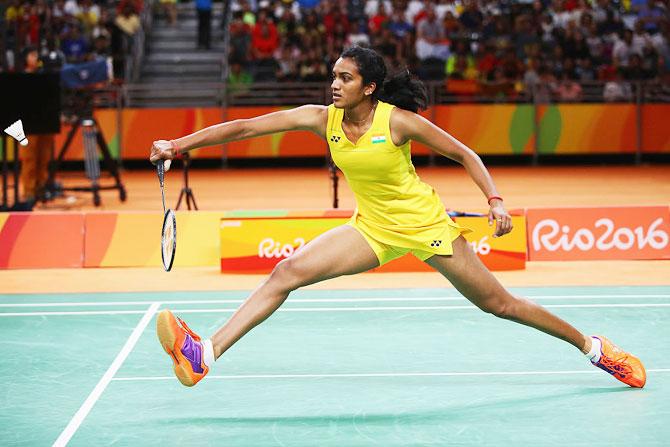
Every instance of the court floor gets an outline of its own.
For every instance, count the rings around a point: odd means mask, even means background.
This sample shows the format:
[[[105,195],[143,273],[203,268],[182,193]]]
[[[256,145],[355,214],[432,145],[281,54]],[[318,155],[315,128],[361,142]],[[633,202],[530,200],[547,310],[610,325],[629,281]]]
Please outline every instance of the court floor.
[[[221,357],[208,377],[194,388],[182,387],[172,375],[170,361],[156,341],[154,313],[169,306],[197,332],[208,335],[224,322],[248,291],[0,295],[1,360],[0,437],[2,445],[149,446],[153,445],[282,446],[557,445],[658,446],[670,443],[670,344],[670,286],[642,287],[557,287],[513,288],[515,292],[541,303],[585,332],[607,335],[622,347],[639,355],[649,369],[647,388],[631,389],[593,367],[577,350],[540,332],[481,313],[451,289],[306,290],[295,292],[280,310]]]

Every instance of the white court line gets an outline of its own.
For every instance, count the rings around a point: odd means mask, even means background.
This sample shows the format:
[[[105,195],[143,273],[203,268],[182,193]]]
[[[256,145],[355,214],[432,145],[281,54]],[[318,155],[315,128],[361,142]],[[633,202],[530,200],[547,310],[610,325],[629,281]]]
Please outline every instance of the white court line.
[[[292,303],[327,303],[350,302],[412,302],[435,301],[462,301],[466,298],[460,296],[399,297],[348,298],[294,298],[290,298],[285,302]],[[132,301],[98,302],[60,302],[38,303],[0,303],[0,308],[25,307],[40,307],[117,306],[150,305],[154,301]],[[549,295],[535,296],[529,295],[524,297],[532,300],[557,299],[571,300],[584,299],[623,299],[670,298],[668,294],[631,294],[627,295]],[[165,305],[180,304],[241,304],[244,299],[222,299],[220,300],[181,300],[161,301]]]
[[[148,309],[129,337],[125,344],[108,369],[60,435],[54,443],[53,447],[59,447],[67,445],[70,440],[110,382],[134,347],[144,330],[151,320],[153,316],[160,306],[160,302],[154,302]]]
[[[58,312],[60,311],[50,312],[14,312],[0,313],[0,317],[32,316],[57,316],[80,315],[107,315],[130,314],[143,314],[146,312],[142,310],[119,310],[113,311],[66,311]]]
[[[479,310],[475,305],[465,305],[463,306],[399,306],[359,307],[325,307],[303,308],[279,308],[276,312],[340,312],[375,311],[420,310]],[[138,309],[137,311],[82,311],[60,312],[14,312],[0,313],[0,317],[46,316],[102,315],[133,314],[140,314],[144,312]],[[610,303],[608,304],[556,304],[544,305],[545,308],[661,308],[670,307],[670,303]],[[235,312],[237,308],[212,308],[208,309],[174,309],[173,312],[178,314],[199,313],[218,313]]]
[[[590,374],[602,374],[601,370],[593,370],[547,371],[501,371],[479,372],[424,372],[402,373],[353,373],[331,374],[268,374],[246,375],[208,375],[207,379],[237,380],[246,379],[302,379],[325,378],[372,378],[377,377],[381,378],[388,377],[466,377],[489,376],[521,376],[544,375]],[[176,376],[141,376],[139,377],[119,377],[112,379],[115,381],[143,381],[176,380]],[[669,373],[670,369],[648,369],[647,372],[658,373]]]

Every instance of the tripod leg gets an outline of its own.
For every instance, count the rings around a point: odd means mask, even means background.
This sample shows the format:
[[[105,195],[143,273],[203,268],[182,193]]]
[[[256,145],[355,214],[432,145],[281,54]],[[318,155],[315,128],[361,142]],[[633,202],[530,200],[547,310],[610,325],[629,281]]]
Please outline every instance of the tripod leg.
[[[77,119],[69,131],[65,141],[59,152],[58,156],[49,162],[48,177],[44,189],[44,194],[41,200],[45,201],[48,199],[47,195],[50,194],[54,196],[56,192],[55,177],[57,171],[58,171],[66,153],[75,135],[81,124],[81,119]]]
[[[99,192],[100,164],[96,144],[97,128],[96,130],[95,123],[91,120],[87,120],[83,122],[84,136],[84,153],[85,169],[87,177],[90,179],[92,184],[91,189],[93,193],[95,206],[99,206],[101,202]]]
[[[183,198],[185,194],[185,191],[182,187],[182,189],[180,192],[177,203],[175,207],[175,210],[179,210],[180,205]],[[187,206],[188,204],[188,196],[187,198]]]
[[[196,210],[198,210],[197,204],[196,204],[194,195],[193,194],[191,189],[189,187],[188,192],[188,197],[193,205],[193,209]],[[191,209],[189,205],[189,210]]]
[[[121,200],[125,201],[125,189],[121,182],[117,161],[113,158],[96,119],[93,118],[96,128],[96,136],[98,145],[100,148],[106,167],[109,172],[115,179],[117,189],[119,189]]]

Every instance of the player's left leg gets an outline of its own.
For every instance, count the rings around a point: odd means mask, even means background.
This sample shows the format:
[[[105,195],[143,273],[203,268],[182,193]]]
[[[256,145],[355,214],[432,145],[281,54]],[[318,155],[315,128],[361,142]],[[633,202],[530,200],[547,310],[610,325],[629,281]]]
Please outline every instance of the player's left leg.
[[[603,337],[593,338],[584,335],[571,325],[534,302],[513,295],[505,289],[479,259],[461,235],[453,243],[453,256],[432,256],[425,261],[449,280],[461,294],[482,310],[493,315],[529,326],[568,342],[586,354],[591,351],[593,343],[601,344],[600,352],[595,353],[595,364],[630,386],[640,387],[644,385],[646,375],[642,363],[635,357],[622,351]]]

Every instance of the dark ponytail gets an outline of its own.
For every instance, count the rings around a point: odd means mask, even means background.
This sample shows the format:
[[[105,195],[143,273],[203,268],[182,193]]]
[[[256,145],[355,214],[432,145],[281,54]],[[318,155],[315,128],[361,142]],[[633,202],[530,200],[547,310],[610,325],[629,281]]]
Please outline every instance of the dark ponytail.
[[[427,92],[424,84],[420,81],[412,78],[408,70],[402,70],[386,79],[386,68],[383,58],[374,50],[358,46],[352,46],[344,51],[341,55],[342,58],[350,58],[355,62],[362,77],[364,85],[374,82],[377,86],[372,95],[373,99],[378,99],[396,106],[400,108],[414,112],[425,109],[427,105]]]
[[[427,91],[425,85],[420,81],[412,78],[408,70],[402,70],[384,81],[383,86],[379,95],[379,99],[403,109],[415,112],[426,109],[427,103]]]

